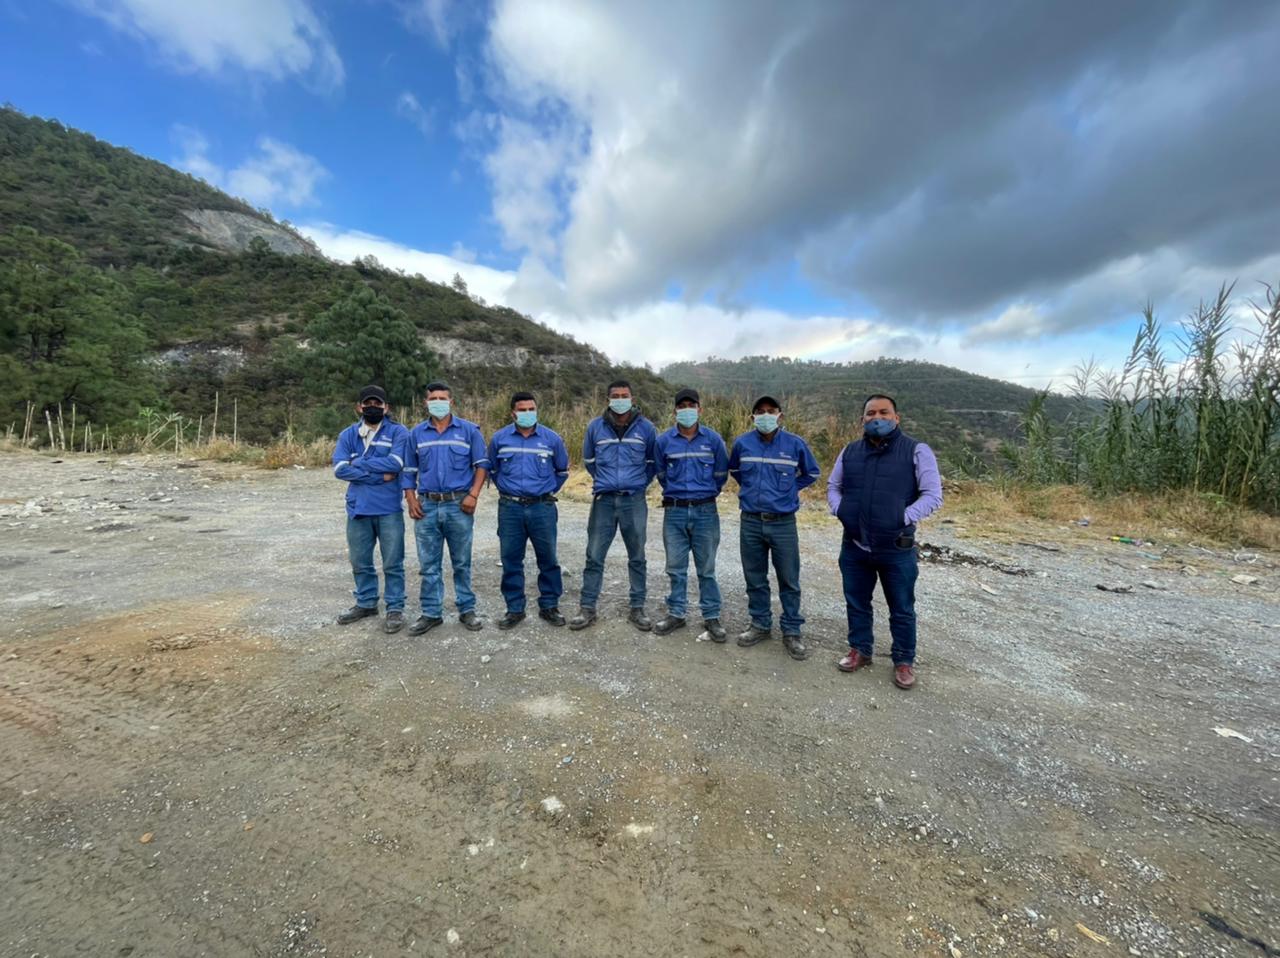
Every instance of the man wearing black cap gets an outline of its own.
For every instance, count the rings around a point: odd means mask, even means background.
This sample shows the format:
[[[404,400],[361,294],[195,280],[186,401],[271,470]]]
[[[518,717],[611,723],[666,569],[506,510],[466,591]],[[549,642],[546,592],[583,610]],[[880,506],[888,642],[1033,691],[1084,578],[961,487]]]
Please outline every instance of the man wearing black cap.
[[[404,576],[404,524],[399,480],[408,452],[409,430],[391,419],[385,390],[374,384],[361,389],[355,409],[359,420],[340,434],[332,459],[336,477],[349,483],[346,494],[348,551],[355,584],[355,605],[337,618],[338,624],[348,624],[378,613],[379,584],[372,553],[375,541],[380,547],[385,585],[383,596],[386,607],[385,632],[396,633],[404,626],[405,581]]]
[[[726,634],[720,621],[721,595],[715,576],[715,561],[721,530],[715,501],[728,477],[728,455],[723,439],[713,430],[700,424],[700,397],[694,389],[685,388],[678,391],[674,399],[676,426],[658,436],[655,445],[655,466],[663,494],[663,538],[671,590],[667,603],[667,615],[653,625],[653,631],[662,636],[686,625],[686,617],[689,555],[692,551],[699,584],[699,603],[706,631],[716,642],[723,642]]]
[[[762,395],[753,405],[753,429],[735,440],[729,459],[729,472],[739,483],[741,557],[751,623],[737,638],[737,645],[748,648],[772,636],[772,614],[768,572],[770,557],[776,574],[782,611],[780,622],[785,649],[792,658],[802,660],[809,656],[800,632],[804,620],[800,613],[800,552],[795,515],[799,508],[799,491],[815,483],[821,474],[818,463],[803,439],[781,428],[782,410],[776,398]]]

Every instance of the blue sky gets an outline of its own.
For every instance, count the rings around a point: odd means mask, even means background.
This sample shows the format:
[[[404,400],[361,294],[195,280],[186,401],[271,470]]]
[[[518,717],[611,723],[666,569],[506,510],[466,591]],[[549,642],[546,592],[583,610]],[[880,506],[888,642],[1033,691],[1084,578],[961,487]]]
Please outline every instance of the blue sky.
[[[569,0],[463,3],[456,0],[0,0],[0,98],[192,172],[298,225],[336,259],[364,255],[443,281],[460,271],[478,296],[508,304],[623,359],[642,362],[766,353],[843,361],[902,354],[1034,384],[1059,380],[1089,354],[1115,364],[1131,342],[1137,310],[1150,297],[1170,322],[1232,278],[1247,295],[1280,278],[1280,243],[1273,228],[1280,188],[1258,156],[1274,155],[1280,136],[1268,105],[1280,101],[1280,7],[1266,2],[1037,5],[998,1],[920,6],[751,0],[606,5]]]

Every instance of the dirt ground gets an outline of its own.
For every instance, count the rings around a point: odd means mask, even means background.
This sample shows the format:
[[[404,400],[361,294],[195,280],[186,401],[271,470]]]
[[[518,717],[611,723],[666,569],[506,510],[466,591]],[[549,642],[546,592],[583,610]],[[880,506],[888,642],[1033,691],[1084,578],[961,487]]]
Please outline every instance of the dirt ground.
[[[663,638],[629,628],[622,543],[610,555],[599,626],[577,634],[531,619],[512,632],[466,632],[451,619],[424,639],[383,635],[378,619],[338,628],[332,617],[351,602],[339,483],[324,469],[261,471],[211,463],[0,454],[0,609],[0,952],[4,955],[446,955],[1259,956],[1280,954],[1280,567],[1275,556],[1107,542],[1108,530],[1028,528],[1026,545],[985,541],[941,518],[926,525],[924,540],[1028,573],[1022,576],[957,559],[921,565],[919,687],[908,695],[891,687],[888,657],[853,677],[832,668],[845,642],[835,522],[815,514],[802,523],[806,632],[818,647],[809,662],[791,662],[777,640],[747,650],[700,641],[698,624]],[[500,614],[494,496],[485,493],[475,540],[476,591],[489,622]],[[729,628],[746,626],[734,497],[725,497],[719,571]],[[587,505],[563,502],[559,529],[567,614],[576,608]],[[650,514],[649,612],[665,594],[658,514]],[[409,559],[410,616],[416,615],[416,561]],[[889,649],[882,615],[877,653]]]

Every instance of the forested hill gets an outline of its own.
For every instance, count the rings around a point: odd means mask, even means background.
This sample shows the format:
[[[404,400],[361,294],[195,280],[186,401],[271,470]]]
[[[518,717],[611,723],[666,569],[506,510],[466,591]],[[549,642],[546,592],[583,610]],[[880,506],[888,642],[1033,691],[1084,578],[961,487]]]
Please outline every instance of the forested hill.
[[[737,360],[710,358],[704,361],[672,363],[661,370],[663,377],[674,384],[690,385],[750,402],[763,393],[776,396],[791,415],[832,417],[852,423],[860,414],[864,399],[874,392],[884,392],[896,399],[906,428],[960,462],[971,456],[988,459],[1000,442],[1018,437],[1019,418],[1036,394],[1035,390],[938,364],[889,358],[842,364],[755,355]],[[1074,408],[1075,400],[1052,394],[1046,400],[1046,411],[1051,418],[1062,419]]]
[[[215,393],[240,402],[242,435],[265,440],[285,430],[322,433],[347,416],[351,389],[371,379],[383,380],[402,403],[431,376],[443,375],[463,390],[490,396],[522,386],[553,393],[564,403],[598,396],[611,377],[627,375],[650,404],[668,399],[669,389],[644,368],[617,367],[599,352],[511,310],[472,298],[461,282],[451,287],[387,268],[370,258],[346,265],[330,261],[288,225],[186,174],[68,127],[0,108],[0,427],[22,419],[29,401],[44,409],[76,403],[80,415],[101,424],[129,421],[146,406],[196,416],[211,411]]]

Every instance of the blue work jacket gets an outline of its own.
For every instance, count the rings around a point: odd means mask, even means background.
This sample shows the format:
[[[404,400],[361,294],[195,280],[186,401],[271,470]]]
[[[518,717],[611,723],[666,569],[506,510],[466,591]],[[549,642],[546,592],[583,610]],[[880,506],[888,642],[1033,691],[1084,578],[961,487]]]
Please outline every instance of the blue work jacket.
[[[632,415],[621,436],[605,416],[596,417],[588,424],[584,438],[582,455],[584,465],[593,479],[593,493],[635,493],[643,491],[656,474],[654,450],[657,432],[650,420],[637,412]]]
[[[528,498],[557,492],[568,477],[569,462],[566,446],[559,435],[544,425],[536,425],[528,437],[523,436],[513,422],[496,432],[490,441],[488,455],[491,465],[491,477],[501,493]]]
[[[489,469],[490,463],[479,426],[453,414],[448,426],[440,432],[430,419],[418,424],[409,433],[409,449],[400,483],[402,488],[432,493],[469,491],[477,468]]]
[[[358,421],[340,433],[332,459],[336,478],[347,482],[346,505],[348,517],[388,515],[402,511],[400,478],[409,450],[409,431],[401,424],[385,418],[366,448],[365,441],[358,433],[363,423]],[[388,473],[393,479],[384,479]]]
[[[778,427],[769,442],[755,428],[735,440],[729,459],[728,469],[739,485],[739,505],[743,512],[784,514],[795,513],[799,508],[799,491],[816,482],[820,475],[820,469],[815,457],[803,439]]]
[[[695,435],[687,440],[675,426],[659,435],[655,442],[656,475],[665,496],[680,499],[703,499],[717,496],[728,478],[728,456],[724,441],[716,431],[699,424]]]

